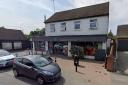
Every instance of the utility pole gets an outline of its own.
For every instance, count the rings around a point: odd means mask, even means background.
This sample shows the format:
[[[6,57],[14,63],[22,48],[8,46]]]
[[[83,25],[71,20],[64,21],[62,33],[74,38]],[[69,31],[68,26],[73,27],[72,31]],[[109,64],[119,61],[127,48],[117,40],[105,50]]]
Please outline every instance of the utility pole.
[[[44,15],[44,23],[46,20],[46,15]]]
[[[55,0],[52,0],[53,6],[53,11],[55,15]],[[56,55],[55,57],[55,62],[57,62]]]
[[[55,14],[55,0],[52,0],[53,6],[53,10]]]

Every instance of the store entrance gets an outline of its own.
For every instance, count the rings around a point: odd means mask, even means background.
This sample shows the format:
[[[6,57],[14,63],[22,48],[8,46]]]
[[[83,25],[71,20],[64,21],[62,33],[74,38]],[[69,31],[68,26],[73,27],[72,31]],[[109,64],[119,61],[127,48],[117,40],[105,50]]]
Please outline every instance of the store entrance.
[[[53,53],[56,54],[64,55],[68,55],[68,42],[54,42],[53,45]]]

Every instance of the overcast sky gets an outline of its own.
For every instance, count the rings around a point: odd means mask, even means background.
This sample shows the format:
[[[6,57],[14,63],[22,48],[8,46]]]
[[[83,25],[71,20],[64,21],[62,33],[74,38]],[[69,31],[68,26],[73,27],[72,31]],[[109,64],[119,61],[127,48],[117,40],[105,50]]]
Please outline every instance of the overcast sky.
[[[32,30],[36,29],[37,28],[44,28],[44,22],[43,24],[44,19],[44,15],[46,15],[48,19],[53,13],[53,6],[51,0],[0,0],[0,26],[3,26],[12,29],[18,29],[22,30],[27,34]],[[109,29],[112,29],[112,32],[116,34],[116,29],[118,25],[124,24],[128,24],[128,0],[109,0],[109,3],[110,1],[110,20]],[[76,8],[90,5],[95,4],[106,2],[108,1],[108,0],[55,0],[55,5],[56,11],[60,11],[65,10]]]

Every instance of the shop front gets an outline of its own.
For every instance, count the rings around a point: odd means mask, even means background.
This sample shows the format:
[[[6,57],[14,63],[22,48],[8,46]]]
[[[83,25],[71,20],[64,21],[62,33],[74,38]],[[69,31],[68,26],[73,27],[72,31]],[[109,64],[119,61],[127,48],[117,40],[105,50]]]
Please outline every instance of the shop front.
[[[103,49],[101,50],[106,50],[106,42],[107,36],[102,36],[104,35],[100,36],[96,35],[97,36],[93,36],[89,35],[91,36],[60,36],[50,37],[46,38],[48,39],[46,42],[47,45],[48,43],[48,48],[46,44],[46,47],[52,54],[66,55],[65,56],[71,57],[72,55],[70,51],[73,46],[77,46],[81,48],[83,51],[84,56],[83,54],[83,56],[84,58],[95,59],[95,56],[97,51]]]
[[[83,58],[94,59],[95,59],[95,55],[97,50],[100,49],[102,49],[102,42],[91,42],[87,41],[89,42],[72,42],[72,46],[78,46],[80,49],[81,47],[81,49],[83,53],[81,54],[83,54]]]
[[[83,56],[84,58],[95,59],[95,56],[98,50],[104,50],[105,52],[106,48],[106,44],[107,36],[105,35],[94,35],[96,36],[92,35],[87,36],[83,35],[85,36],[56,36],[40,37],[35,37],[33,40],[33,42],[37,43],[38,42],[41,44],[38,47],[40,48],[42,47],[45,49],[42,51],[48,51],[52,54],[57,54],[66,56],[71,57],[72,57],[71,50],[71,49],[73,46],[77,46],[81,48],[83,52]],[[42,45],[41,42],[42,42],[43,42]],[[36,46],[35,49],[37,46],[35,45]]]

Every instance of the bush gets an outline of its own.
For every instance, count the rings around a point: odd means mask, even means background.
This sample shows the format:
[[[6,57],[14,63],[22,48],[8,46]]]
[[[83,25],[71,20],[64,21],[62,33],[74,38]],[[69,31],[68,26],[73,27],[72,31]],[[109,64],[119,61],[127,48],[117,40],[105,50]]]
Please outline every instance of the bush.
[[[81,58],[83,57],[84,53],[84,51],[82,47],[78,46],[72,46],[70,51],[73,58],[74,58],[75,54],[76,55]]]

